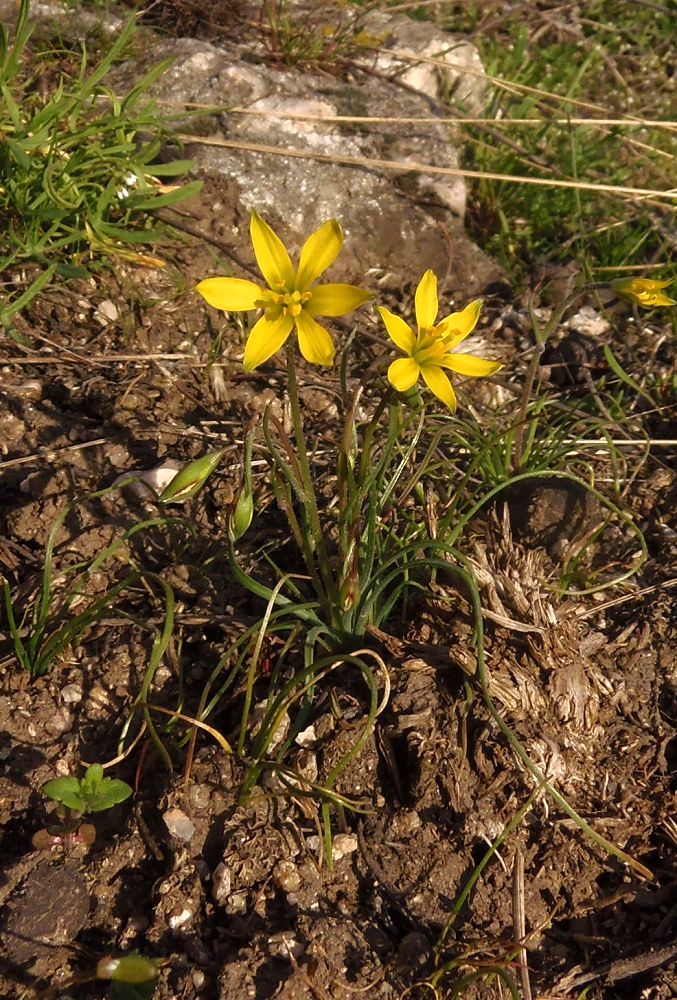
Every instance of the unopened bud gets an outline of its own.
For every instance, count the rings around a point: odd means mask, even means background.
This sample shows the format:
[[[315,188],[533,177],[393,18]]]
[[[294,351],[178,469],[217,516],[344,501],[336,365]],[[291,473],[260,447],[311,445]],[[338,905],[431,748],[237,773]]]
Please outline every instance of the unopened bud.
[[[339,592],[339,597],[341,610],[345,612],[352,610],[356,605],[360,597],[359,582],[356,578],[348,577],[342,582]]]
[[[223,454],[223,449],[219,451],[207,454],[191,462],[176,475],[162,492],[159,498],[159,503],[180,503],[190,499],[197,494],[216,467]]]
[[[253,516],[254,505],[251,490],[244,488],[240,493],[236,502],[231,521],[231,536],[233,541],[237,541],[243,536],[250,526]]]
[[[231,538],[234,542],[241,538],[248,529],[251,523],[254,509],[252,483],[252,455],[256,421],[251,421],[245,430],[245,442],[242,484],[230,521],[230,532]]]

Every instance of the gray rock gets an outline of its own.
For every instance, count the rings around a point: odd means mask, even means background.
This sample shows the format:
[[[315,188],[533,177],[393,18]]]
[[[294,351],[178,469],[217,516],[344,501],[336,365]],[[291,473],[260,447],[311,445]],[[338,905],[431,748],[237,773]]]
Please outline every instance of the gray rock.
[[[424,63],[425,74],[412,75],[412,64],[402,65],[393,55],[382,53],[384,70],[356,72],[351,81],[251,61],[251,55],[226,42],[218,46],[192,39],[161,41],[148,53],[144,66],[134,65],[134,75],[163,58],[174,57],[174,64],[156,84],[153,94],[175,108],[191,104],[232,109],[184,123],[183,133],[200,132],[194,143],[186,139],[186,151],[204,173],[220,175],[235,186],[244,217],[255,207],[293,248],[329,217],[339,219],[347,241],[329,280],[364,280],[364,274],[386,286],[416,283],[426,267],[449,276],[446,289],[474,295],[500,276],[499,270],[464,233],[465,183],[462,176],[426,173],[425,166],[455,170],[460,165],[451,125],[429,120],[446,114],[437,99],[443,86],[436,67]],[[447,57],[472,66],[473,75],[466,77],[455,67],[456,92],[465,94],[464,103],[475,108],[481,101],[482,73],[475,48],[448,37]],[[412,29],[408,50],[438,51],[440,32],[432,41],[427,28],[419,39],[418,26],[406,19]],[[340,118],[367,117],[416,120],[362,124]],[[235,246],[249,243],[245,225],[231,235]],[[386,18],[402,31],[401,18]],[[392,36],[397,47],[402,34]]]

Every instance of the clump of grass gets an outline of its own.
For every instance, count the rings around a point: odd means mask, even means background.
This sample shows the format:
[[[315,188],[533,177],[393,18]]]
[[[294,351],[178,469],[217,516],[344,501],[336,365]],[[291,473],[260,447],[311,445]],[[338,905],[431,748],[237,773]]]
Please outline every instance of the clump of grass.
[[[318,11],[308,15],[292,14],[288,9],[286,0],[262,0],[259,21],[262,41],[271,59],[278,63],[316,68],[320,67],[325,71],[340,68],[356,47],[374,42],[361,29],[363,18],[379,4],[373,2],[362,5],[356,11],[331,9],[330,17],[318,4]]]
[[[46,675],[65,650],[74,644],[115,605],[120,597],[141,582],[156,576],[133,566],[128,574],[101,593],[88,594],[88,584],[96,570],[122,555],[125,562],[130,562],[125,546],[139,533],[155,528],[170,530],[184,526],[180,519],[160,516],[139,521],[101,550],[94,559],[82,561],[57,571],[55,551],[59,534],[69,515],[82,504],[105,497],[138,480],[131,474],[128,480],[75,499],[65,506],[55,519],[48,536],[40,585],[35,593],[27,599],[13,598],[9,582],[0,578],[0,591],[3,597],[4,610],[17,663],[34,679]],[[162,513],[169,504],[182,503],[195,497],[222,458],[222,451],[199,457],[179,471],[155,499]],[[159,580],[159,585],[166,599],[166,609],[172,605],[172,596],[166,582]],[[145,483],[148,498],[154,495],[152,488]]]
[[[671,83],[667,58],[671,27],[670,13],[660,6],[583,0],[573,10],[539,9],[534,4],[507,14],[493,6],[446,5],[439,21],[450,30],[471,32],[490,79],[486,112],[497,126],[477,126],[466,130],[465,166],[487,172],[568,179],[650,188],[665,192],[672,187],[671,128],[661,126],[670,103]],[[651,198],[624,198],[586,191],[553,187],[532,188],[482,179],[470,187],[468,219],[472,234],[517,277],[530,271],[536,263],[576,259],[587,270],[670,260],[668,207]],[[595,124],[595,119],[616,119],[617,124]]]
[[[7,31],[0,24],[0,136],[0,223],[6,234],[0,254],[0,275],[5,285],[6,303],[0,310],[0,324],[6,326],[55,278],[85,277],[96,263],[120,256],[148,266],[162,266],[162,261],[138,251],[154,244],[164,235],[153,219],[154,211],[197,193],[200,181],[180,186],[162,184],[159,179],[180,177],[191,167],[190,161],[156,162],[168,132],[168,121],[161,119],[153,103],[143,97],[170,63],[166,61],[156,66],[123,97],[116,96],[104,83],[106,75],[128,46],[136,24],[132,16],[98,61],[93,62],[84,50],[74,78],[72,66],[45,95],[31,74],[29,0],[22,0],[14,40],[10,43]]]

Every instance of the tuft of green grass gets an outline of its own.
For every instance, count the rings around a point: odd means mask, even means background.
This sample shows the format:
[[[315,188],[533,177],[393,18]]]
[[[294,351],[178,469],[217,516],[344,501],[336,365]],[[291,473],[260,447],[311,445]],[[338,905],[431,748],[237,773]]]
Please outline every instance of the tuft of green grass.
[[[196,194],[201,182],[164,185],[159,179],[179,178],[191,168],[190,161],[157,162],[170,125],[144,96],[154,81],[168,68],[169,60],[156,66],[122,98],[114,94],[104,82],[109,70],[127,49],[136,25],[132,15],[98,60],[93,61],[84,48],[78,64],[69,59],[55,84],[45,93],[39,83],[46,64],[32,53],[29,44],[33,31],[28,0],[21,0],[17,26],[12,44],[5,28],[0,24],[0,226],[6,234],[0,254],[0,276],[5,288],[4,304],[0,310],[0,325],[5,326],[56,278],[85,277],[96,264],[119,256],[153,267],[164,263],[138,251],[160,241],[165,232],[153,219],[154,211]]]
[[[576,260],[588,275],[594,270],[671,261],[670,208],[660,199],[629,197],[555,187],[560,179],[648,188],[664,193],[674,187],[674,131],[669,126],[667,110],[671,107],[670,48],[672,17],[666,5],[580,0],[564,9],[558,4],[520,5],[508,13],[498,4],[447,3],[420,6],[415,14],[432,18],[452,33],[469,34],[478,48],[488,76],[486,116],[496,122],[464,127],[464,166],[489,173],[553,178],[552,188],[507,184],[487,178],[469,184],[468,223],[474,237],[518,279],[540,264]],[[595,119],[618,119],[619,124],[595,125]],[[656,125],[637,125],[637,121],[660,122]]]
[[[329,18],[319,3],[317,12],[313,11],[311,15],[289,12],[286,0],[262,0],[259,21],[262,41],[271,59],[288,66],[298,65],[313,68],[321,67],[324,72],[342,66],[356,47],[374,42],[361,29],[363,18],[379,4],[374,1],[358,6],[357,10],[331,8]]]
[[[40,586],[27,600],[12,594],[8,580],[0,578],[0,590],[10,637],[17,663],[34,679],[45,675],[69,647],[73,645],[115,605],[122,596],[152,578],[163,592],[169,631],[173,617],[173,595],[169,586],[155,574],[133,567],[129,573],[101,593],[89,594],[89,582],[96,570],[120,555],[125,563],[131,561],[125,547],[138,534],[154,528],[168,529],[191,528],[179,518],[160,516],[139,521],[102,549],[96,557],[56,570],[55,551],[59,534],[68,516],[81,504],[105,497],[133,482],[135,478],[131,473],[128,480],[75,499],[65,506],[55,519],[48,536]],[[194,460],[184,467],[155,499],[161,511],[169,504],[183,503],[197,494],[220,460],[223,452],[219,451]],[[146,688],[151,684],[152,672],[146,678]],[[149,486],[147,492],[149,497],[154,493]],[[178,545],[178,535],[172,539]]]

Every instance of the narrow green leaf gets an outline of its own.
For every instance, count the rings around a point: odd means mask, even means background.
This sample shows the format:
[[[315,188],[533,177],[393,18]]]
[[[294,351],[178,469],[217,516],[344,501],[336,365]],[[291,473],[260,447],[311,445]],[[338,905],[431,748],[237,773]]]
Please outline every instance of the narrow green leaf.
[[[196,195],[202,188],[203,182],[199,180],[185,184],[178,189],[163,195],[151,195],[151,197],[144,197],[144,193],[137,196],[132,192],[127,200],[129,209],[135,211],[153,211],[161,207],[172,205]]]

